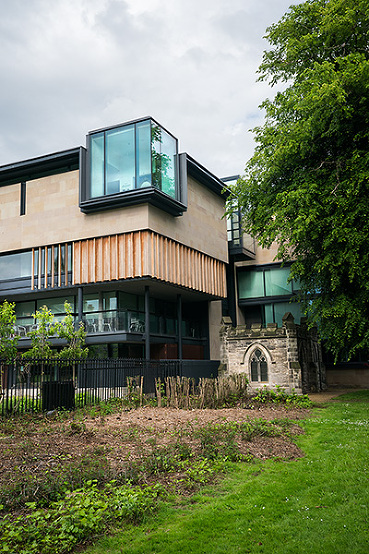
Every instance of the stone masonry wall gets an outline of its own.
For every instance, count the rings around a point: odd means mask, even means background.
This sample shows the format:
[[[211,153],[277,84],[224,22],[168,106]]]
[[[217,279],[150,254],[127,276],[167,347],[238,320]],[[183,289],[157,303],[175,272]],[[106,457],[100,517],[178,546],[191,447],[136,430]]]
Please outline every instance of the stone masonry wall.
[[[290,313],[286,313],[283,319],[282,327],[278,328],[276,324],[268,324],[265,329],[259,324],[253,324],[250,329],[243,326],[232,327],[230,318],[224,317],[221,332],[221,359],[227,373],[247,373],[250,384],[250,389],[255,390],[264,386],[272,389],[277,385],[282,387],[288,392],[294,391],[299,394],[314,390],[321,390],[324,379],[319,345],[317,341],[312,341],[306,326],[301,331],[300,327],[294,323],[294,318]],[[268,382],[251,381],[251,359],[257,348],[261,352],[268,365]]]

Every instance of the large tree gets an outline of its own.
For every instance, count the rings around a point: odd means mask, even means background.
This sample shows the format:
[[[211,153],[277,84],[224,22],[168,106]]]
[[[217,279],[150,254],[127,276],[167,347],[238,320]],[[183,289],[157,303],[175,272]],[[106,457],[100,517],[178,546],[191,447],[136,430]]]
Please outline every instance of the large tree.
[[[272,48],[265,52],[259,71],[261,80],[269,80],[270,84],[285,83],[283,91],[277,93],[272,101],[266,100],[262,105],[265,111],[265,125],[255,129],[256,148],[253,156],[246,166],[245,175],[233,189],[243,213],[245,228],[257,238],[263,247],[269,247],[275,240],[279,245],[279,258],[293,260],[291,275],[299,278],[302,285],[302,297],[310,322],[318,325],[329,348],[338,355],[344,351],[350,355],[369,346],[369,30],[369,0],[308,0],[289,9],[279,22],[268,28],[266,37]]]

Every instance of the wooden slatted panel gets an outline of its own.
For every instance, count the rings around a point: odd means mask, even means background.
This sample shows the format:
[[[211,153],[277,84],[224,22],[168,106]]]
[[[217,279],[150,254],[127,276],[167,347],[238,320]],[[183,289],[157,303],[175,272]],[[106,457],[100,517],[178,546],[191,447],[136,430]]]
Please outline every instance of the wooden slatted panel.
[[[33,291],[35,283],[34,279],[35,269],[35,250],[33,247],[32,251],[32,255],[31,272],[31,288]]]
[[[220,297],[226,297],[225,264],[175,241],[151,231],[139,231],[130,233],[83,240],[72,243],[72,284],[92,283],[147,276],[159,280]],[[49,253],[47,247],[40,247],[32,250],[32,270],[31,285],[32,289],[61,286],[63,281],[67,284],[68,250],[68,243],[52,246]],[[47,285],[47,276],[48,256],[51,256],[51,282]],[[65,251],[65,271],[62,271],[61,257],[62,245]],[[55,268],[55,257],[57,253],[58,264]],[[46,276],[44,283],[42,277],[43,272]],[[42,253],[44,253],[44,263],[42,263]],[[35,262],[38,254],[38,263]]]
[[[41,247],[39,247],[38,252],[38,289],[41,289],[42,285],[42,251]]]
[[[55,256],[55,246],[52,246],[51,249],[51,288],[54,288],[55,284],[55,262],[54,264]]]
[[[120,235],[77,241],[73,244],[73,284],[108,281],[146,276],[216,296],[225,297],[225,264],[204,254],[151,231],[138,231]]]

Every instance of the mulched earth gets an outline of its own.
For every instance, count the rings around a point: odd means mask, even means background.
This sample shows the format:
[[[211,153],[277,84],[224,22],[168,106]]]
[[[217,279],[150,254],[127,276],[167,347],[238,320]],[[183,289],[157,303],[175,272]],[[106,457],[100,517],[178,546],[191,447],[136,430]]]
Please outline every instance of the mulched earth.
[[[126,463],[139,458],[152,450],[153,446],[158,447],[173,443],[181,432],[191,447],[196,451],[196,439],[188,438],[188,430],[204,426],[210,423],[239,422],[260,418],[270,421],[280,419],[299,420],[308,416],[309,411],[302,409],[286,409],[281,406],[260,407],[254,409],[234,408],[213,410],[207,409],[180,410],[171,408],[160,408],[144,407],[125,411],[102,417],[73,419],[73,417],[59,421],[42,416],[21,422],[3,420],[0,424],[0,489],[20,481],[25,477],[31,475],[42,478],[46,475],[52,476],[70,464],[85,464],[96,458],[103,460],[108,472],[112,474]],[[240,452],[261,459],[276,458],[289,460],[301,457],[302,453],[293,442],[293,435],[303,432],[298,425],[294,424],[289,429],[289,436],[277,437],[255,437],[250,441],[239,443]]]

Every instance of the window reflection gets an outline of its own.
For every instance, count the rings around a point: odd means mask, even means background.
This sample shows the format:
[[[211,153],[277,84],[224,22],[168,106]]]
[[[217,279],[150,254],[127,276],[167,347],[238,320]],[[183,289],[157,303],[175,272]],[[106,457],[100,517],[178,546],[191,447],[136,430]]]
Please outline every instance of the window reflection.
[[[7,280],[19,278],[30,277],[32,273],[32,252],[25,252],[12,254],[1,256],[0,263],[0,280]]]
[[[159,189],[172,198],[177,198],[177,140],[151,119],[142,121],[96,133],[90,134],[90,198],[94,198],[121,193],[151,186]]]

